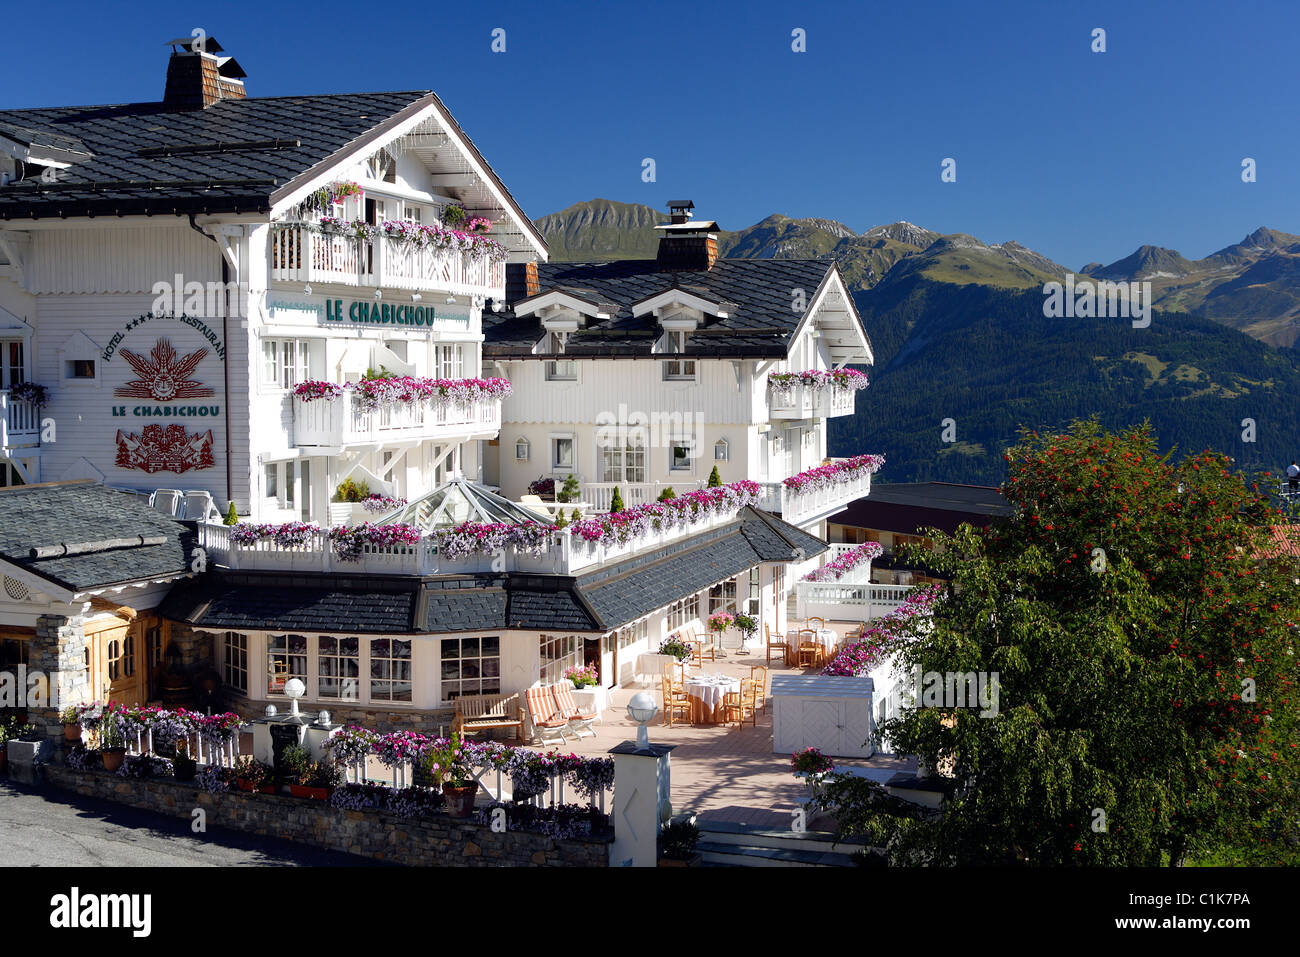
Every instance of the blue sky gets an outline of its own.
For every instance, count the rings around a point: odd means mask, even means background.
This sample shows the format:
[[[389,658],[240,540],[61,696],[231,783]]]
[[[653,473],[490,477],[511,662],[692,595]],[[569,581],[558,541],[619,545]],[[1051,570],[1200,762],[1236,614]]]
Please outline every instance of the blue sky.
[[[0,61],[0,83],[6,108],[159,99],[163,88],[167,40],[202,26],[243,64],[252,96],[391,89],[435,89],[534,218],[595,196],[662,207],[669,198],[689,198],[725,228],[747,227],[773,212],[838,219],[856,230],[903,219],[943,232],[967,232],[991,242],[1015,239],[1071,267],[1116,260],[1144,242],[1171,247],[1194,259],[1236,241],[1261,224],[1300,234],[1300,83],[1293,62],[1300,6],[1292,2],[1033,2],[675,3],[560,2],[450,4],[389,0],[383,24],[367,22],[354,3],[140,3],[113,8],[74,0],[31,20]],[[940,164],[946,156],[957,160],[957,183],[941,183]],[[1242,158],[1257,160],[1258,182],[1241,182]],[[1105,28],[1107,52],[1091,53],[1091,31]],[[491,52],[491,31],[506,30],[506,53]],[[793,29],[806,30],[807,53],[791,51]],[[645,157],[656,160],[656,183],[640,178]]]

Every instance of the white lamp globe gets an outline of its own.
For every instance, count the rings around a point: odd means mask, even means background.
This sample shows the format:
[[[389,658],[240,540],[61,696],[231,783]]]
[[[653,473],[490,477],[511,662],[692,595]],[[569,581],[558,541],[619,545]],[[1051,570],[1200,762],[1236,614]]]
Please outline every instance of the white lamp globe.
[[[652,720],[659,711],[654,696],[646,692],[637,692],[630,700],[627,706],[627,713],[632,720],[638,723],[637,746],[641,749],[649,749],[649,744],[646,723]]]
[[[285,695],[291,699],[291,705],[290,714],[295,716],[299,714],[299,708],[298,701],[305,693],[306,689],[305,684],[302,680],[295,678],[291,678],[286,682],[284,690]]]

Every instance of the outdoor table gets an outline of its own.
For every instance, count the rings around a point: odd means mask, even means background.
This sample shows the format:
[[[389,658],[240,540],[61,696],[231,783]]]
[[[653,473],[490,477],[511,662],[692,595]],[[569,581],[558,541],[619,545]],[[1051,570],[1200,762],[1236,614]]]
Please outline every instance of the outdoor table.
[[[573,692],[575,703],[579,710],[595,712],[599,717],[608,706],[607,688],[598,685],[581,688],[575,688]]]
[[[725,694],[738,693],[741,687],[740,679],[714,673],[705,673],[687,677],[685,683],[685,690],[690,702],[690,719],[692,724],[715,724],[724,720],[725,714],[722,706]]]
[[[812,629],[815,633],[817,642],[822,646],[824,655],[828,661],[838,640],[837,632],[830,628]],[[787,630],[786,664],[793,667],[798,661],[799,632],[806,629],[792,628]]]

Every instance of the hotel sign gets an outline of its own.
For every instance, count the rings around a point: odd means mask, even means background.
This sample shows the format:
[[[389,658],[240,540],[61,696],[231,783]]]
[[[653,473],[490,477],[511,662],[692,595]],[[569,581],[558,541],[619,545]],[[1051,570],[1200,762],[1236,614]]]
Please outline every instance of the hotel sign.
[[[291,301],[273,300],[268,303],[272,321],[300,321],[319,322],[327,326],[352,326],[373,325],[407,327],[413,329],[455,324],[463,326],[469,323],[469,310],[453,312],[454,307],[428,306],[413,302],[398,304],[372,300],[325,299],[323,304],[300,300]]]

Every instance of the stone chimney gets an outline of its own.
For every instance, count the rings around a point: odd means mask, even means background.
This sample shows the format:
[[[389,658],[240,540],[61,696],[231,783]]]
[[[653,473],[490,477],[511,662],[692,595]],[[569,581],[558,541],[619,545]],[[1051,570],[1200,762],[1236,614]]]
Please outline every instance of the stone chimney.
[[[163,103],[174,110],[196,110],[205,109],[223,100],[246,98],[243,79],[247,76],[234,58],[222,55],[222,48],[213,37],[201,36],[197,38],[181,38],[169,42],[173,49],[169,59]]]
[[[530,261],[526,262],[524,271],[525,277],[526,291],[525,295],[528,296],[538,295],[540,288],[537,261]]]
[[[694,209],[694,204],[689,200],[669,201],[670,223],[655,227],[662,232],[657,255],[658,268],[662,271],[709,271],[718,258],[717,236],[718,226],[714,221],[692,220],[690,211]]]

